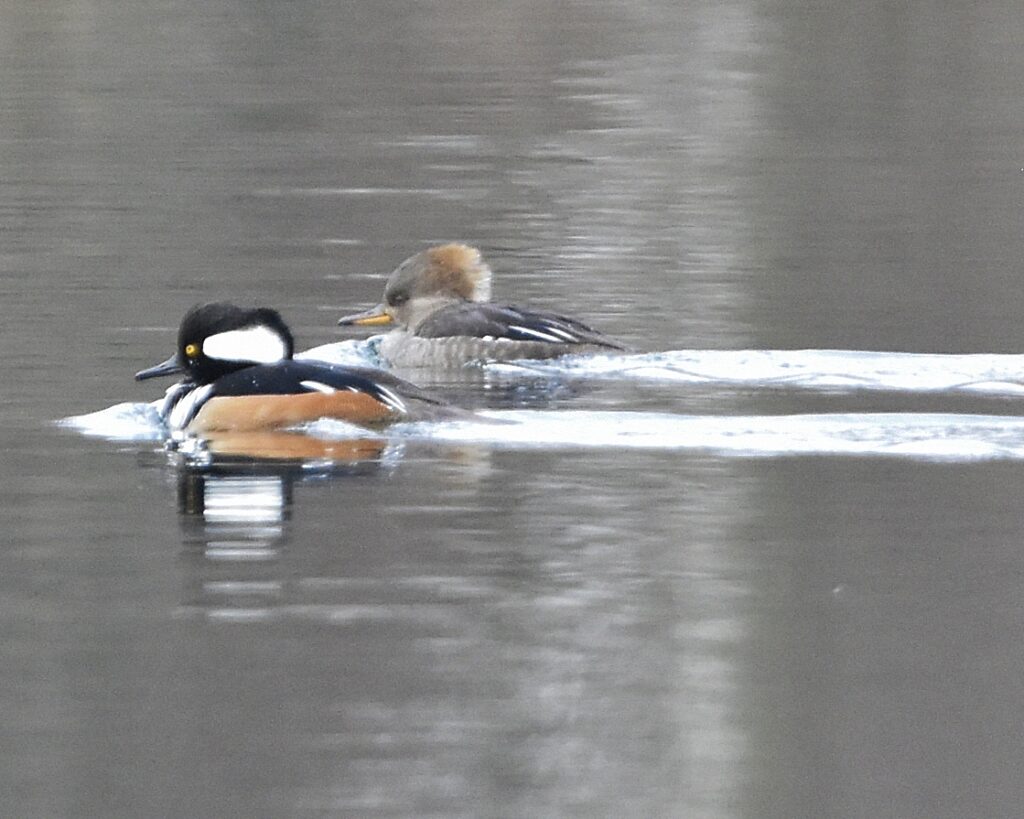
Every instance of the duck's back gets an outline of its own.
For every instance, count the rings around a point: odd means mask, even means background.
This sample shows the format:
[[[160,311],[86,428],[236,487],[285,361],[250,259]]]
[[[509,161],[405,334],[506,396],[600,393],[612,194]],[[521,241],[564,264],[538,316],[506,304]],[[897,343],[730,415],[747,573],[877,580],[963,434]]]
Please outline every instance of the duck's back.
[[[382,356],[393,365],[411,367],[447,367],[490,361],[507,361],[519,359],[547,359],[569,354],[625,349],[622,345],[607,336],[575,319],[557,314],[489,303],[464,302],[445,307],[429,316],[412,331],[404,330],[390,333],[381,339],[379,350]]]

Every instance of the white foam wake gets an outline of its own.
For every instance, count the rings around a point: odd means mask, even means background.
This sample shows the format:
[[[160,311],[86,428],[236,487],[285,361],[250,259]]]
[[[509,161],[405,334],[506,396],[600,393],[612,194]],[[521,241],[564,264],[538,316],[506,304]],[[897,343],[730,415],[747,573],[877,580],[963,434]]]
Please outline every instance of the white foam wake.
[[[513,376],[517,374],[564,376],[585,379],[634,379],[680,383],[837,391],[954,392],[1015,396],[1024,395],[1024,355],[999,355],[989,354],[955,355],[826,350],[750,350],[730,351],[679,350],[666,352],[629,355],[572,356],[550,361],[529,361],[488,365],[491,370]]]
[[[701,451],[729,456],[768,457],[803,455],[857,455],[957,461],[1024,459],[1024,417],[929,413],[857,413],[732,416],[706,416],[640,412],[507,410],[484,412],[485,417],[506,423],[462,422],[396,424],[384,433],[366,430],[344,422],[325,419],[302,427],[306,434],[320,438],[342,440],[367,437],[455,444],[472,443],[507,449],[629,449]],[[58,423],[85,435],[120,441],[155,441],[169,437],[153,405],[124,403],[93,413],[64,419]]]
[[[143,441],[160,440],[168,436],[168,431],[161,419],[158,411],[159,401],[152,403],[120,403],[102,410],[82,415],[60,419],[57,424],[62,427],[74,430],[84,435],[119,441]]]
[[[377,345],[376,340],[382,336],[375,336],[369,339],[361,340],[352,339],[323,345],[295,354],[294,358],[299,360],[318,361],[336,365],[368,367],[381,367],[382,363],[376,351]]]
[[[807,455],[860,455],[932,460],[965,461],[1024,458],[1024,417],[950,414],[892,413],[815,414],[775,416],[702,416],[653,413],[509,410],[482,414],[511,423],[501,425],[471,422],[397,425],[389,431],[389,436],[452,443],[474,443],[509,449],[608,448],[703,451],[727,456],[768,457]],[[330,438],[335,430],[333,421],[320,421],[310,431]],[[353,427],[341,424],[336,431],[349,436]]]

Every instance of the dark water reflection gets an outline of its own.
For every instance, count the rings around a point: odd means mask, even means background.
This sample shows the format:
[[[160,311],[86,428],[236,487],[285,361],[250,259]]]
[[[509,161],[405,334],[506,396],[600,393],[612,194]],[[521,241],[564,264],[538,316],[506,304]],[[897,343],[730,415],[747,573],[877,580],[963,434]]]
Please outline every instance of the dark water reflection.
[[[0,299],[3,309],[0,409],[0,714],[0,806],[8,816],[474,816],[941,817],[1018,815],[1021,661],[1019,463],[957,464],[827,457],[734,459],[674,451],[510,450],[413,442],[374,444],[318,468],[216,461],[191,468],[153,445],[87,440],[46,426],[55,418],[149,397],[129,375],[162,353],[184,308],[218,296],[279,305],[306,347],[339,339],[334,318],[378,298],[382,273],[429,241],[458,238],[479,244],[495,264],[499,298],[569,309],[639,349],[799,347],[952,352],[1021,352],[1022,162],[1019,135],[1024,17],[1006,0],[938,10],[930,4],[663,3],[521,2],[497,4],[141,3],[6,4],[0,11]],[[1016,413],[1015,402],[966,396],[789,392],[456,376],[434,382],[465,405],[555,409],[625,408],[709,414],[880,411]]]

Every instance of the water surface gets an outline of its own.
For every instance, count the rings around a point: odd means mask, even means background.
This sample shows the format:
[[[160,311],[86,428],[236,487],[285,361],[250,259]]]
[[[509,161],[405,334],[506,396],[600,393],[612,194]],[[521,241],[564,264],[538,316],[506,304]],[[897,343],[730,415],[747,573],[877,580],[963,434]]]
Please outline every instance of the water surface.
[[[1020,402],[1022,207],[1020,135],[1023,17],[1005,0],[937,11],[931,4],[647,3],[234,4],[7,4],[0,13],[0,299],[5,311],[0,408],[2,813],[12,816],[410,816],[1003,817],[1019,813],[1022,674]],[[52,422],[128,404],[124,425],[156,394],[130,374],[169,355],[178,319],[192,303],[222,297],[281,308],[304,349],[345,340],[335,318],[378,300],[385,272],[429,242],[477,243],[496,269],[495,298],[572,312],[634,347],[636,357],[415,376],[460,403],[518,419],[519,439],[423,428],[376,438],[319,428],[331,457],[275,462],[168,452],[144,419],[126,435],[86,436]]]

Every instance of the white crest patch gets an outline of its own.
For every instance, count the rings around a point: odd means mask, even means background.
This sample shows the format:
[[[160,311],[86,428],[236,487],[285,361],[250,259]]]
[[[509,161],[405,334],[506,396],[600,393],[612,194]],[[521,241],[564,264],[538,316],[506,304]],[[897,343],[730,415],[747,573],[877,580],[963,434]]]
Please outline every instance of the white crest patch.
[[[285,340],[275,331],[265,326],[259,325],[237,330],[228,331],[212,335],[203,341],[203,353],[210,358],[226,361],[237,361],[259,363],[271,363],[283,360],[287,357],[287,348]]]

